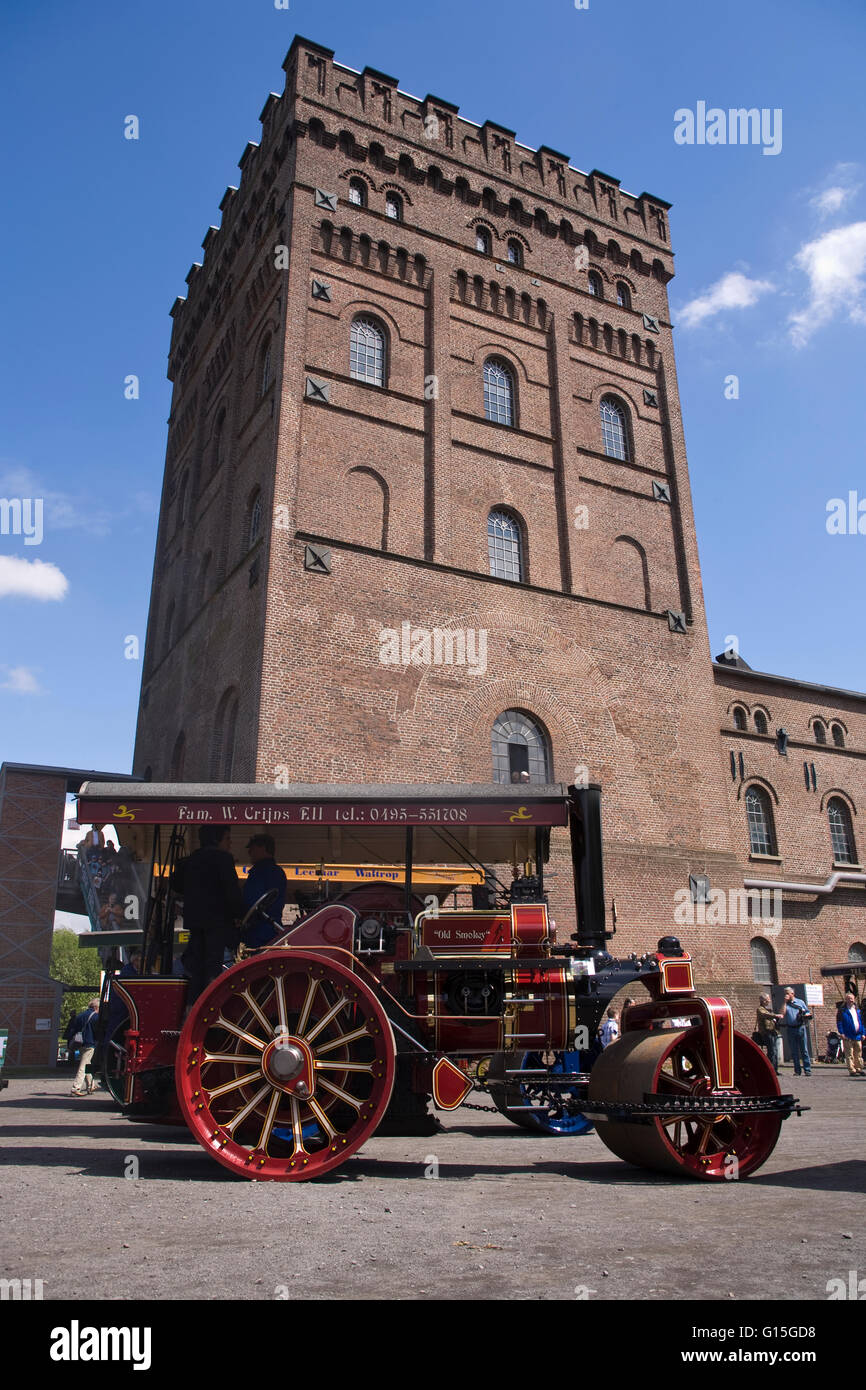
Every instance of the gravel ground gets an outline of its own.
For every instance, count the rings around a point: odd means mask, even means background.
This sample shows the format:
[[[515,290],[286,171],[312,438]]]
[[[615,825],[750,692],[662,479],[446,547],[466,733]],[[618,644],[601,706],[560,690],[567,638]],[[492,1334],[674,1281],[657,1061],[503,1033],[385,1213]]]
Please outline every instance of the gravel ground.
[[[864,1127],[866,1079],[851,1079],[840,1065],[798,1080],[796,1093],[813,1110],[785,1122],[776,1152],[753,1179],[707,1186],[629,1168],[610,1154],[594,1133],[580,1138],[536,1138],[494,1114],[465,1111],[443,1116],[443,1131],[432,1138],[375,1138],[333,1175],[305,1184],[252,1183],[236,1180],[209,1158],[184,1131],[129,1122],[118,1115],[103,1092],[79,1101],[69,1096],[69,1077],[12,1081],[0,1095],[0,1270],[3,1278],[42,1278],[45,1299],[436,1299],[599,1300],[716,1299],[826,1300],[829,1279],[866,1278]],[[782,1089],[793,1090],[794,1078],[787,1072]],[[424,1175],[438,1162],[438,1178]]]

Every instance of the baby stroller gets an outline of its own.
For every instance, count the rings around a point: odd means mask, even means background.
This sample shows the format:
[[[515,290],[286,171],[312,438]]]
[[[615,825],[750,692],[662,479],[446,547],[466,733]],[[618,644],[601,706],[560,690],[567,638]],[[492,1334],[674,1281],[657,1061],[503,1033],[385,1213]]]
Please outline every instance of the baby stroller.
[[[824,1061],[830,1063],[835,1063],[841,1060],[842,1054],[842,1039],[838,1032],[831,1031],[826,1034],[827,1049]]]

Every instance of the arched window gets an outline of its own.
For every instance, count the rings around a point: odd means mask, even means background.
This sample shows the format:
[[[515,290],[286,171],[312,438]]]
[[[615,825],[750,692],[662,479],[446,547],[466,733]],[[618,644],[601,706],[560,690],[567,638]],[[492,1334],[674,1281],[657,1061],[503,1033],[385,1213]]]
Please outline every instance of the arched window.
[[[759,710],[755,712],[754,719],[756,732],[763,735],[767,735],[768,731],[768,727],[767,718],[763,711]]]
[[[232,686],[222,696],[217,709],[215,721],[211,757],[211,779],[218,781],[231,781],[234,763],[235,740],[239,701],[237,692]]]
[[[601,299],[604,299],[604,288],[601,275],[597,271],[591,270],[588,275],[588,290],[590,294]]]
[[[753,978],[756,983],[767,984],[777,984],[777,973],[774,949],[768,941],[761,937],[751,939],[750,948]]]
[[[625,461],[629,460],[629,451],[627,417],[625,409],[620,402],[613,397],[604,396],[600,404],[600,409],[604,452],[608,456]]]
[[[834,745],[838,747],[845,747],[845,735],[842,726],[835,722],[831,727],[831,731]]]
[[[739,730],[745,731],[747,728],[747,715],[745,710],[741,706],[736,706],[733,711],[733,717],[734,727]]]
[[[366,184],[360,179],[354,178],[349,181],[348,197],[349,202],[357,206],[366,206],[367,200],[367,191]]]
[[[855,864],[857,860],[852,820],[849,807],[841,798],[833,797],[828,804],[828,812],[834,863],[843,864]]]
[[[815,739],[818,744],[826,744],[826,730],[822,722],[816,719],[813,723],[813,731]]]
[[[264,397],[267,393],[272,381],[272,364],[271,341],[269,336],[263,344],[260,356],[260,398]]]
[[[503,362],[491,358],[484,362],[483,377],[485,418],[496,423],[510,426],[514,426],[514,377],[509,367]]]
[[[354,320],[351,327],[350,342],[350,377],[380,387],[385,385],[386,343],[386,335],[384,329],[377,319],[369,317],[359,317]]]
[[[209,578],[210,569],[212,558],[212,552],[208,551],[204,556],[201,563],[199,578],[199,606],[203,605],[206,601],[208,596]]]
[[[183,780],[185,757],[185,734],[180,731],[175,742],[171,757],[169,781],[178,782]]]
[[[492,510],[488,518],[488,545],[490,572],[492,576],[522,582],[524,575],[522,534],[520,524],[514,516],[502,510]]]
[[[508,262],[519,267],[523,266],[523,246],[517,239],[510,239],[507,244],[507,256]]]
[[[754,855],[776,855],[776,842],[772,809],[769,796],[763,788],[752,785],[747,789],[745,797],[750,843],[750,852]]]
[[[168,606],[165,623],[164,638],[164,654],[167,654],[171,649],[173,644],[174,634],[175,600],[172,600]]]
[[[628,309],[632,309],[632,301],[630,287],[623,281],[616,282],[616,294],[617,304],[621,307]]]
[[[519,709],[508,709],[495,720],[492,731],[493,781],[501,783],[526,783],[545,784],[551,780],[551,763],[548,738],[544,729],[532,716]]]
[[[257,489],[250,502],[248,514],[248,548],[253,546],[260,536],[262,527],[263,507],[261,491]]]
[[[187,470],[183,476],[179,487],[177,511],[177,523],[178,527],[184,523],[186,519],[189,483],[189,473]]]
[[[478,227],[476,230],[476,250],[485,255],[491,255],[492,244],[490,232],[485,227]]]
[[[852,962],[859,963],[866,963],[866,944],[859,942],[854,942],[849,948],[847,955],[847,959]]]
[[[223,462],[223,444],[225,433],[226,410],[222,409],[218,415],[213,434],[211,461],[211,470],[212,474],[217,472]]]
[[[387,194],[385,204],[385,212],[387,217],[391,219],[399,222],[403,220],[403,199],[397,194],[392,192]]]

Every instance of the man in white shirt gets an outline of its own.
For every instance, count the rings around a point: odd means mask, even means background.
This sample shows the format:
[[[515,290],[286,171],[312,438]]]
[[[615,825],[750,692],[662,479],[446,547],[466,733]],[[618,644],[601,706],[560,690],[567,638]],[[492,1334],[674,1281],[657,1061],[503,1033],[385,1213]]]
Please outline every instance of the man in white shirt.
[[[616,1013],[612,1009],[608,1011],[607,1017],[600,1030],[600,1036],[602,1047],[606,1049],[608,1046],[619,1038],[620,1031]]]

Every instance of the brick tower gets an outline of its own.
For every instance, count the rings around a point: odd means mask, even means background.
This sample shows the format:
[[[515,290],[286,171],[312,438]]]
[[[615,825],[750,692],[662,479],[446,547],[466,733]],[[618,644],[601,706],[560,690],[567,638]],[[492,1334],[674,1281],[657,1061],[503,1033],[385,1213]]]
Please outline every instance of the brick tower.
[[[582,775],[602,784],[607,898],[616,900],[617,952],[647,946],[672,926],[674,894],[699,872],[723,888],[743,886],[732,834],[676,379],[667,289],[673,270],[666,202],[650,194],[628,195],[609,174],[579,172],[560,151],[527,148],[503,125],[466,121],[449,101],[407,96],[387,74],[337,65],[331,51],[297,37],[287,56],[285,93],[269,96],[261,115],[262,141],[243,152],[241,187],[224,193],[221,226],[207,231],[203,263],[188,272],[189,297],[174,304],[169,374],[174,385],[134,769],[154,780],[488,782],[497,777],[569,782]],[[688,936],[703,978],[747,978],[748,937],[695,929]],[[552,904],[568,926],[568,872],[553,854]]]

